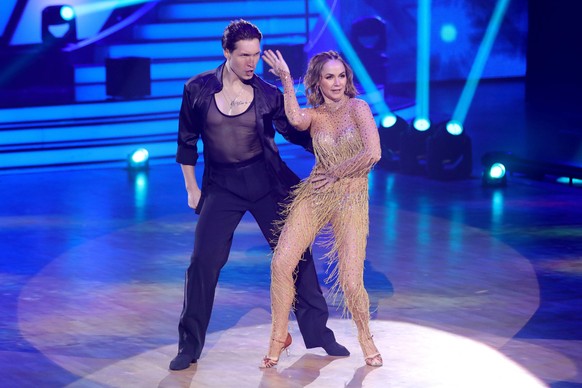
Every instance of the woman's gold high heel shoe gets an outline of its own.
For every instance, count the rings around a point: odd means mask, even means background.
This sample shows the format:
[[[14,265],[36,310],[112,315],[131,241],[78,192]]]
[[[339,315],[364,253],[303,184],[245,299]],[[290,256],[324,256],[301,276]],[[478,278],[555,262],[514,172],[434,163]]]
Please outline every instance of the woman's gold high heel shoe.
[[[378,353],[373,355],[365,357],[365,361],[367,365],[375,367],[379,367],[383,365],[383,361],[381,356],[380,353]]]
[[[265,356],[262,361],[259,367],[262,368],[271,368],[277,365],[278,363],[279,357],[278,357]],[[271,340],[282,344],[284,344],[279,353],[279,356],[284,351],[286,351],[287,355],[289,355],[289,349],[288,349],[292,342],[292,338],[290,334],[288,333],[285,341],[281,341],[274,338]]]
[[[359,335],[359,340],[363,351],[366,365],[370,366],[377,367],[383,366],[383,360],[375,345],[373,341],[373,336],[365,337]],[[369,355],[366,355],[367,352],[375,352]]]

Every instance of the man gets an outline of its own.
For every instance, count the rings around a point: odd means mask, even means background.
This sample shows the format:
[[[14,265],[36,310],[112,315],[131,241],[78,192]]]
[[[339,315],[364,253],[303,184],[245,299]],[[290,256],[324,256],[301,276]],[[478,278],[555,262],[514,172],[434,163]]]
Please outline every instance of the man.
[[[254,24],[238,19],[227,26],[222,37],[222,46],[226,61],[216,69],[191,78],[185,85],[179,121],[177,160],[181,165],[188,197],[188,205],[199,214],[190,266],[187,270],[183,310],[179,321],[179,348],[177,356],[170,362],[170,369],[179,370],[187,368],[198,360],[202,351],[213,305],[216,286],[221,268],[226,264],[231,246],[234,231],[245,213],[249,211],[256,220],[264,236],[273,249],[277,240],[272,231],[274,221],[278,219],[279,203],[284,200],[291,186],[299,182],[299,178],[288,168],[281,158],[274,140],[275,128],[288,140],[309,150],[312,146],[309,136],[294,129],[285,118],[282,93],[273,85],[267,83],[254,74],[260,55],[261,32]],[[296,314],[298,325],[307,348],[323,347],[330,356],[349,356],[348,350],[336,342],[333,332],[325,326],[329,315],[326,302],[320,288],[311,253],[306,252],[298,267],[296,286],[297,291]],[[200,138],[204,143],[204,167],[201,190],[195,176],[195,167],[198,157],[196,144]]]

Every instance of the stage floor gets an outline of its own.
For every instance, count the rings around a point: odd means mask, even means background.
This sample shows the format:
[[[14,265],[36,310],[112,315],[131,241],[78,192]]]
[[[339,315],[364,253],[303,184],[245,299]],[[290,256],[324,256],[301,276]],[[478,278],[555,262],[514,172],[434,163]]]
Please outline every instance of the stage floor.
[[[305,349],[294,320],[290,327],[294,339],[290,357],[283,357],[277,369],[263,371],[257,368],[269,341],[269,250],[251,216],[244,218],[237,231],[229,262],[221,274],[207,345],[198,364],[179,372],[168,371],[168,364],[177,351],[177,324],[182,302],[183,274],[188,263],[197,216],[187,208],[180,169],[176,164],[153,165],[148,174],[132,175],[122,168],[13,174],[0,177],[1,326],[0,381],[3,387],[334,387],[572,387],[582,383],[582,261],[580,188],[513,177],[505,189],[484,189],[478,178],[446,182],[375,168],[370,179],[371,221],[365,280],[372,304],[372,329],[386,365],[378,369],[365,366],[352,322],[341,318],[341,310],[330,304],[330,327],[353,354],[346,358],[327,357],[322,349]],[[309,170],[313,159],[298,150],[281,147],[289,164],[303,177]],[[319,260],[318,269],[323,282],[327,265]],[[323,250],[315,248],[315,257],[321,257]]]

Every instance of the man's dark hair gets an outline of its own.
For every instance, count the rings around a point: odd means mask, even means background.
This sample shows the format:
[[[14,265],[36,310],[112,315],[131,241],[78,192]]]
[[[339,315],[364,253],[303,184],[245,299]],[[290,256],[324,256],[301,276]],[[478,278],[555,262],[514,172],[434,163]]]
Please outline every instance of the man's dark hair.
[[[237,41],[246,40],[258,39],[260,43],[262,38],[262,34],[258,27],[248,21],[241,19],[236,20],[231,22],[225,29],[222,38],[222,46],[224,50],[228,50],[230,52],[234,51]]]

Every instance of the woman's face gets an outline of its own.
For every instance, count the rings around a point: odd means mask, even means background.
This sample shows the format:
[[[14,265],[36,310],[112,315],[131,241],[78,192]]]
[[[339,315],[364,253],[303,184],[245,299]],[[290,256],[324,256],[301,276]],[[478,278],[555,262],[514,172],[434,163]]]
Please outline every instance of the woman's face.
[[[346,71],[342,62],[337,60],[329,60],[324,65],[320,76],[319,85],[322,94],[327,102],[330,100],[336,102],[340,100],[345,94],[347,79]]]

